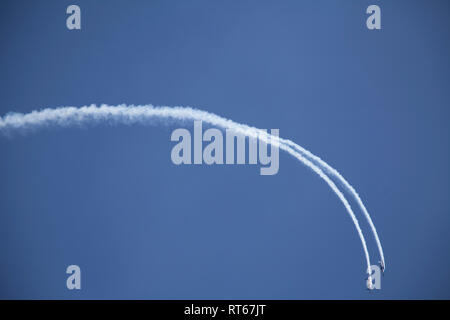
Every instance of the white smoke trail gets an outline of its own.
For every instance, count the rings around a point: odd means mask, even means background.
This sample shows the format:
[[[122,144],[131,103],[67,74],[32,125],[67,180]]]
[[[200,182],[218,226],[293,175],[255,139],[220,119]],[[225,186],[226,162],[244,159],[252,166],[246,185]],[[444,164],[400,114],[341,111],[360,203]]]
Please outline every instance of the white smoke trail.
[[[267,144],[271,144],[285,151],[297,159],[312,170],[321,178],[325,181],[343,204],[353,222],[361,241],[367,265],[367,270],[370,271],[370,258],[364,236],[350,205],[345,197],[332,180],[317,166],[298,152],[294,150],[291,146],[303,149],[290,140],[283,139],[270,135],[264,130],[258,129],[244,124],[240,124],[233,121],[205,111],[184,107],[153,107],[152,105],[136,106],[121,105],[117,106],[102,105],[98,107],[94,105],[77,108],[75,107],[62,107],[53,109],[49,108],[24,114],[18,113],[12,113],[0,118],[0,130],[24,129],[48,125],[55,125],[66,126],[70,125],[104,121],[113,121],[128,124],[143,122],[156,118],[161,118],[179,120],[199,120],[221,128],[231,130],[238,134],[257,139],[259,138]],[[307,154],[312,157],[312,153]]]
[[[295,143],[289,140],[283,139],[280,138],[280,141],[292,147],[308,158],[312,160],[319,165],[322,169],[338,179],[349,193],[351,194],[359,206],[371,228],[373,234],[376,241],[379,253],[383,264],[383,268],[385,269],[385,262],[383,249],[375,226],[366,208],[359,195],[356,191],[344,177],[334,168],[324,161],[319,157],[311,153],[311,152]]]

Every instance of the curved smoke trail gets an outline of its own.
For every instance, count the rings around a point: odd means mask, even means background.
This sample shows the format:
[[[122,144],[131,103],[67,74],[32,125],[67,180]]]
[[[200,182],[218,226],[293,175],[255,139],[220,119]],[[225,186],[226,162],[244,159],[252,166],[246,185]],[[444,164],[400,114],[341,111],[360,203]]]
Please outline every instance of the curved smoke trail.
[[[332,167],[320,158],[301,146],[289,140],[283,139],[280,138],[280,141],[292,147],[302,154],[308,158],[312,160],[319,165],[322,169],[338,179],[342,184],[345,188],[353,197],[362,211],[366,219],[370,226],[376,242],[383,266],[383,269],[385,269],[385,262],[383,249],[375,226],[368,212],[359,195],[354,188],[350,184],[336,169]]]
[[[99,107],[92,105],[78,108],[74,107],[62,107],[53,109],[49,108],[24,114],[18,113],[10,113],[0,119],[0,130],[17,130],[49,125],[69,126],[68,125],[94,122],[109,121],[128,124],[143,122],[156,118],[161,118],[179,120],[199,120],[224,129],[228,129],[251,138],[260,139],[266,143],[271,144],[287,152],[312,170],[325,181],[343,204],[353,222],[361,241],[367,265],[367,270],[370,271],[370,258],[364,236],[357,220],[346,198],[333,181],[317,166],[299,152],[295,151],[292,147],[296,148],[314,160],[318,161],[313,154],[289,140],[280,138],[272,135],[263,130],[241,124],[205,111],[184,107],[155,107],[151,105],[137,106],[120,105],[116,106],[103,105]],[[327,163],[320,160],[322,166]]]

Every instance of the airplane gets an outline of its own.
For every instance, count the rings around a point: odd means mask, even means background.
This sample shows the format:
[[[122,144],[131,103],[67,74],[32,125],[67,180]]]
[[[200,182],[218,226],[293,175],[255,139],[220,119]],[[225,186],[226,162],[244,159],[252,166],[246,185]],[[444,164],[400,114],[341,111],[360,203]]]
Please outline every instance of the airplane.
[[[385,267],[383,261],[379,261],[379,263],[383,276],[384,274]]]

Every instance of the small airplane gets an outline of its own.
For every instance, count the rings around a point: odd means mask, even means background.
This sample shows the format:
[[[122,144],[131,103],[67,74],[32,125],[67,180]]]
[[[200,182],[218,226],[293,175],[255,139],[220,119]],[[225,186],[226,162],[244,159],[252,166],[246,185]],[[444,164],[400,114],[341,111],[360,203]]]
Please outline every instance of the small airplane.
[[[383,261],[379,261],[379,263],[383,276],[384,274],[385,266]]]

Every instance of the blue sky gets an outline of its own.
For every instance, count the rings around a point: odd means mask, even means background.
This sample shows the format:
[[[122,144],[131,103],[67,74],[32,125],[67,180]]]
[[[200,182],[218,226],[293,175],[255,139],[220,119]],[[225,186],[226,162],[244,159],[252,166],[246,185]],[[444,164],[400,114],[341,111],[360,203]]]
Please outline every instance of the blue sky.
[[[338,199],[315,174],[281,151],[279,174],[261,177],[258,166],[175,166],[170,159],[172,131],[181,125],[92,126],[48,129],[0,138],[0,298],[26,298],[275,299],[332,298],[343,299],[450,298],[450,262],[449,137],[449,26],[447,1],[191,1],[5,1],[0,12],[0,114],[12,111],[27,112],[44,107],[80,106],[92,103],[178,105],[197,107],[260,128],[279,128],[281,137],[289,138],[314,152],[340,171],[357,189],[372,215],[385,250],[387,268],[381,291],[370,294],[364,289],[365,265],[360,243],[351,221]],[[74,2],[82,8],[82,31],[68,31],[65,25],[65,8]],[[66,290],[66,266],[77,263],[82,269],[82,291]],[[382,11],[382,30],[367,31],[365,10],[369,4],[378,4]],[[363,218],[359,215],[374,262],[378,260],[375,243]]]

